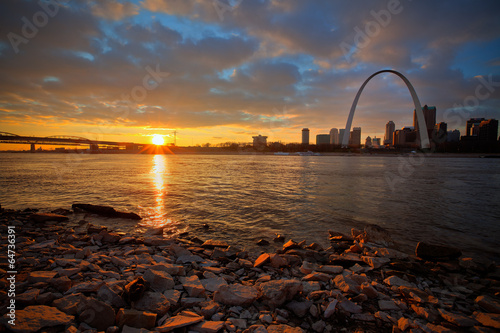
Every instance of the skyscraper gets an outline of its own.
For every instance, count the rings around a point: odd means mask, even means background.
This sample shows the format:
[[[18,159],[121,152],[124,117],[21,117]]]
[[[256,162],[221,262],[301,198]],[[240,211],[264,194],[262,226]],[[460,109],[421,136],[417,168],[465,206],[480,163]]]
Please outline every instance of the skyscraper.
[[[480,133],[478,133],[479,129],[479,125],[480,125],[482,121],[487,120],[484,118],[470,118],[466,123],[466,131],[465,136],[476,136]]]
[[[493,142],[497,141],[498,133],[498,120],[492,119],[488,119],[490,120],[485,120],[481,121],[479,129],[479,140]]]
[[[437,123],[434,128],[435,132],[434,136],[432,138],[430,138],[439,143],[440,142],[445,142],[447,137],[448,132],[447,129],[447,123],[443,122],[439,122],[441,123]]]
[[[393,145],[393,136],[395,129],[395,124],[393,121],[389,121],[386,125],[386,127],[384,139],[384,145]]]
[[[361,127],[354,127],[350,134],[350,137],[349,144],[355,146],[360,146],[361,144]]]
[[[330,142],[330,135],[328,134],[317,134],[316,137],[316,145],[327,144],[331,143]]]
[[[305,145],[309,145],[309,129],[307,128],[303,128],[302,131],[302,144]]]
[[[339,129],[339,143],[341,146],[343,142],[344,132],[345,134],[345,129]]]
[[[337,128],[332,128],[330,131],[330,144],[339,144],[339,132]]]
[[[367,148],[372,147],[372,138],[369,136],[368,136],[365,141],[365,147]]]
[[[430,106],[425,105],[422,109],[424,115],[426,126],[428,132],[430,138],[433,130],[436,123],[436,107],[434,106]],[[416,115],[416,111],[414,109],[413,122],[413,126],[414,128],[418,134],[419,128],[418,120]]]

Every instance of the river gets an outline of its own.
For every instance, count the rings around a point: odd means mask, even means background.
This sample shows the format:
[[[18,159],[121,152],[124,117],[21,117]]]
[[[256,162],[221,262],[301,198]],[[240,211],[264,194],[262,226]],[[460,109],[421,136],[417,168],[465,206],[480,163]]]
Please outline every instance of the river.
[[[0,157],[0,203],[3,208],[23,209],[27,207],[40,208],[46,211],[60,207],[69,209],[73,203],[88,203],[114,206],[117,210],[132,211],[144,216],[141,222],[116,219],[99,219],[100,223],[122,232],[139,233],[152,226],[165,226],[166,234],[176,234],[186,231],[203,239],[222,239],[236,245],[252,248],[257,240],[264,238],[271,242],[275,232],[297,241],[305,240],[328,246],[328,229],[348,233],[351,227],[362,228],[370,222],[388,229],[407,251],[422,240],[459,247],[467,254],[499,260],[500,210],[500,163],[499,159],[371,156],[188,155],[37,154],[1,153]],[[205,230],[202,224],[208,224],[211,229]],[[96,219],[87,215],[88,220]]]

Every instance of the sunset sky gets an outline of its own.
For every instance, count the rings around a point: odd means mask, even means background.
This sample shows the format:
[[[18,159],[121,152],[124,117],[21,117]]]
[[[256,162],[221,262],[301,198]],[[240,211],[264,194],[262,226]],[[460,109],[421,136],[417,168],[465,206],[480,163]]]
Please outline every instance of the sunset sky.
[[[310,127],[312,143],[317,134],[328,133],[331,127],[344,128],[351,104],[359,87],[368,76],[381,69],[394,69],[404,74],[413,83],[422,104],[437,106],[437,121],[447,121],[449,129],[457,128],[463,133],[465,122],[470,117],[500,118],[500,4],[499,0],[485,1],[398,1],[214,0],[68,1],[20,1],[2,0],[0,4],[0,131],[24,135],[72,135],[101,140],[150,142],[154,134],[167,135],[176,129],[178,145],[226,142],[250,142],[253,135],[268,135],[268,141],[300,142],[302,127]],[[394,75],[385,74],[372,79],[360,100],[353,125],[362,127],[362,141],[367,135],[383,137],[386,121],[393,120],[398,128],[412,124],[413,103],[405,84]],[[0,149],[14,149],[12,145],[1,145]]]

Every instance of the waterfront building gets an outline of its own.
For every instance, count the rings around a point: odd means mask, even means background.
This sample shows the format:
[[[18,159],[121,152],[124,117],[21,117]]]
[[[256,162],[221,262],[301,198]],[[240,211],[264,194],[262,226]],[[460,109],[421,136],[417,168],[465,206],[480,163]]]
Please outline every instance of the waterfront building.
[[[386,127],[384,139],[384,145],[387,145],[392,146],[393,144],[393,136],[395,129],[395,124],[393,121],[389,121],[388,123],[387,121]]]
[[[327,144],[331,143],[330,142],[330,134],[317,134],[316,137],[316,145]]]
[[[379,148],[381,144],[381,138],[377,138],[375,135],[374,138],[372,140],[372,146],[375,148]]]
[[[253,136],[253,147],[259,149],[267,146],[267,136],[263,136],[259,134],[258,136]]]
[[[447,142],[459,142],[460,140],[460,131],[456,129],[452,131],[451,130],[447,132]]]
[[[372,147],[372,140],[370,136],[367,136],[367,137],[365,141],[365,147],[368,148]]]
[[[302,144],[305,145],[309,145],[309,132],[310,132],[308,128],[303,128],[302,131]]]
[[[340,144],[339,139],[339,132],[337,128],[332,128],[330,131],[330,144]]]
[[[350,132],[350,136],[349,145],[358,146],[362,145],[361,144],[361,127],[354,127],[352,131]]]

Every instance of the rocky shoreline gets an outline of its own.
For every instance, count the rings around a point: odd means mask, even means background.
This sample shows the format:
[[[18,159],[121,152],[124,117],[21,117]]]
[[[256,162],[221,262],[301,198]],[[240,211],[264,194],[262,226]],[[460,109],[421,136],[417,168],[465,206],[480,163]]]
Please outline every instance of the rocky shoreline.
[[[498,332],[500,328],[500,267],[491,261],[463,257],[456,248],[419,243],[414,254],[408,254],[395,250],[390,235],[379,227],[369,226],[362,231],[353,229],[351,236],[330,231],[331,245],[327,250],[314,243],[296,242],[278,237],[274,240],[284,245],[274,253],[252,253],[215,240],[201,240],[195,236],[168,239],[159,234],[136,237],[116,233],[83,220],[73,229],[64,224],[72,211],[61,209],[52,214],[38,213],[34,210],[14,211],[0,208],[1,232],[1,307],[0,332],[124,332],[270,332]],[[10,296],[11,283],[8,262],[8,227],[15,231],[15,299]],[[9,305],[15,303],[14,321]]]

